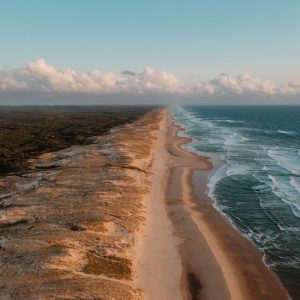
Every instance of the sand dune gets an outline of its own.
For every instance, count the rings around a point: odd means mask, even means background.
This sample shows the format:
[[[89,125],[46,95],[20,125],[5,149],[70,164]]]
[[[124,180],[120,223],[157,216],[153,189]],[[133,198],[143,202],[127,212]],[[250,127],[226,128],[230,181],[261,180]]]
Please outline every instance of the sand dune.
[[[107,135],[91,138],[87,144],[82,146],[74,146],[60,151],[42,155],[38,158],[31,161],[31,170],[25,173],[1,178],[0,209],[0,299],[137,299],[141,297],[141,291],[133,287],[131,283],[135,276],[132,265],[135,258],[135,241],[136,233],[144,219],[142,200],[148,189],[149,171],[153,156],[153,147],[161,118],[161,111],[155,110],[147,114],[134,123],[121,126]]]

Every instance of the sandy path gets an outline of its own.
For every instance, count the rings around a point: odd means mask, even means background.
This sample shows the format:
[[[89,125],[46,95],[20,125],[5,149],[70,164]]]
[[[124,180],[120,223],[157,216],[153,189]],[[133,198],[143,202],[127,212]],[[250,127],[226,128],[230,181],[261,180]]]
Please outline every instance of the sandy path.
[[[165,207],[165,202],[164,198],[168,177],[168,154],[165,148],[165,138],[167,130],[166,123],[166,118],[164,118],[161,130],[160,130],[154,154],[154,159],[152,167],[151,186],[150,192],[146,197],[144,201],[147,222],[138,241],[137,268],[137,276],[138,280],[136,285],[144,291],[145,295],[145,299],[157,300],[168,299],[181,299],[180,283],[182,274],[182,267],[180,257],[177,248],[179,241],[173,234],[174,229],[168,217]]]

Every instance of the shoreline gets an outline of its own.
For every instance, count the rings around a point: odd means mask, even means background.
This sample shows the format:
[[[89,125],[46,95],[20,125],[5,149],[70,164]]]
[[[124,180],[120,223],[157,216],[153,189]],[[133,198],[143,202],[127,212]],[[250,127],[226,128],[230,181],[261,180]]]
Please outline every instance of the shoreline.
[[[187,137],[179,137],[178,132],[183,130],[171,117],[169,110],[163,108],[149,113],[136,122],[122,126],[106,135],[90,138],[90,143],[42,155],[31,161],[32,171],[26,176],[9,176],[0,180],[0,184],[3,188],[1,196],[2,212],[0,219],[0,227],[3,237],[0,242],[0,249],[5,268],[1,292],[5,295],[12,295],[25,298],[33,294],[49,298],[55,295],[65,295],[122,299],[195,299],[216,300],[239,299],[287,299],[287,295],[276,275],[263,264],[261,255],[254,245],[231,226],[227,218],[214,208],[212,202],[206,194],[206,176],[213,166],[209,158],[182,149],[182,145],[189,143],[191,139]],[[44,284],[50,276],[54,279],[50,289],[46,289]],[[26,268],[27,272],[16,277],[15,268]],[[27,289],[28,280],[34,283],[32,291]]]
[[[160,197],[160,208],[164,210],[159,215],[151,214],[151,208],[155,199],[151,195],[145,200],[146,206],[147,223],[144,229],[144,234],[139,244],[139,250],[138,261],[147,263],[152,261],[154,269],[163,263],[163,257],[159,255],[162,250],[158,247],[151,249],[151,260],[140,251],[147,245],[151,248],[151,240],[148,236],[149,232],[155,235],[153,223],[157,217],[161,218],[167,215],[168,219],[172,224],[164,224],[159,231],[159,235],[167,237],[171,233],[173,237],[164,242],[176,247],[179,256],[171,252],[167,257],[177,265],[172,268],[172,277],[168,279],[168,272],[163,270],[160,276],[171,281],[174,276],[174,271],[181,272],[180,287],[181,296],[176,289],[176,298],[165,292],[163,298],[152,297],[149,293],[155,286],[144,277],[140,277],[140,267],[137,268],[138,286],[145,291],[145,299],[207,299],[217,300],[236,299],[288,299],[288,295],[277,275],[264,264],[262,255],[253,243],[243,236],[235,229],[224,215],[214,208],[212,201],[205,193],[204,183],[200,188],[196,183],[200,176],[203,183],[204,172],[209,171],[214,167],[208,158],[182,149],[181,146],[190,142],[190,138],[176,135],[184,128],[176,125],[169,112],[165,112],[164,128],[165,141],[156,146],[156,153],[159,152],[160,158],[154,156],[153,173],[157,176],[157,172],[165,176],[160,175],[161,185],[165,187],[165,195]],[[159,171],[155,165],[157,160],[162,162]],[[164,289],[162,281],[156,288]]]
[[[202,299],[223,300],[231,298],[229,290],[221,268],[204,234],[199,228],[199,224],[195,219],[196,205],[193,201],[194,191],[192,184],[192,178],[194,171],[199,170],[207,171],[211,170],[212,165],[208,158],[199,156],[194,153],[182,150],[181,146],[192,141],[187,137],[180,137],[176,134],[183,128],[175,124],[169,115],[168,117],[169,133],[167,137],[166,146],[170,154],[173,163],[170,175],[166,201],[169,202],[168,210],[169,216],[176,228],[175,235],[179,236],[181,240],[180,251],[184,269],[182,284],[182,291],[183,299]],[[177,184],[181,181],[181,185]]]

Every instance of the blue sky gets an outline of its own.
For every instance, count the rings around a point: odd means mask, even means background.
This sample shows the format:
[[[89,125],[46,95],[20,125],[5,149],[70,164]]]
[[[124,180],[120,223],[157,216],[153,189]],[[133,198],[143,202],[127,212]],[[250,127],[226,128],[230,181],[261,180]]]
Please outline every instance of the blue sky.
[[[214,76],[222,72],[233,73],[249,73],[278,80],[292,79],[300,74],[300,40],[299,36],[300,24],[300,1],[296,0],[225,0],[162,1],[124,0],[95,1],[61,0],[44,1],[36,0],[1,1],[0,7],[1,65],[15,66],[22,65],[28,61],[42,56],[58,67],[68,66],[81,71],[97,68],[107,71],[120,71],[124,69],[131,69],[138,71],[148,66],[159,69],[165,69],[181,76],[197,75],[207,77]]]
[[[283,84],[300,78],[300,40],[299,36],[300,24],[300,0],[205,0],[165,1],[121,0],[88,0],[54,0],[50,1],[26,0],[2,0],[0,4],[0,66],[4,69],[15,69],[23,67],[29,61],[33,61],[41,57],[58,69],[69,68],[82,73],[92,69],[117,73],[124,70],[131,70],[138,73],[148,67],[158,70],[166,70],[179,79],[208,81],[222,73],[234,75],[249,74],[256,77],[269,79],[276,84]]]

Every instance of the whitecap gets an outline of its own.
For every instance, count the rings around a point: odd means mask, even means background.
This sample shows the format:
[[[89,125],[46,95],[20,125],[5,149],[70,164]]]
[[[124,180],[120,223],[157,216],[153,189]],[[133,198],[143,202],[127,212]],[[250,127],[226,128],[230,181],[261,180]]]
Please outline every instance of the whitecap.
[[[295,175],[296,175],[300,176],[300,158],[299,153],[297,153],[294,149],[282,148],[276,148],[272,149],[269,149],[267,152],[268,156],[276,161],[278,165]]]
[[[292,176],[291,178],[290,176],[290,181],[291,187],[292,185],[299,194],[299,200],[300,198],[300,181],[299,177]]]
[[[222,120],[229,123],[244,123],[244,122],[240,120],[236,120],[226,119],[227,120]]]
[[[290,206],[292,212],[296,217],[300,218],[300,208],[299,193],[293,191],[289,182],[286,182],[284,178],[280,178],[276,177],[273,175],[268,175],[269,179],[271,180],[271,184],[272,192],[282,201],[286,204]]]
[[[293,131],[281,130],[277,130],[277,132],[282,134],[293,135],[297,133]]]

